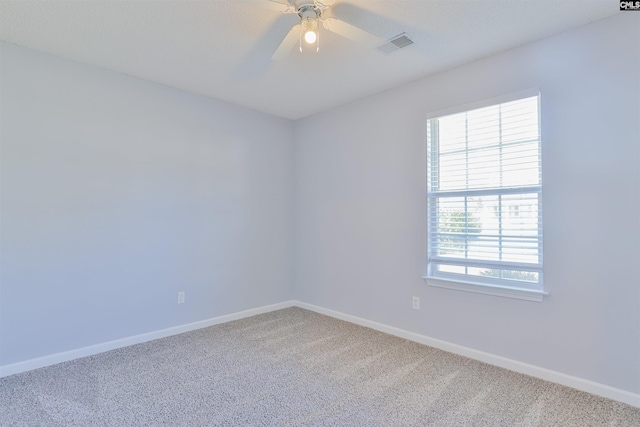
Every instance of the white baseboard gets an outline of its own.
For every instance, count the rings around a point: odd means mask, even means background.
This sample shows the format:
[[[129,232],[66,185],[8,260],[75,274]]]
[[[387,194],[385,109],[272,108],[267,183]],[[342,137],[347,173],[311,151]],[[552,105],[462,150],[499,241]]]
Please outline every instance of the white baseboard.
[[[295,305],[294,301],[286,301],[281,303],[260,307],[187,324],[177,326],[128,337],[98,344],[36,358],[2,366],[0,366],[0,378],[60,363],[120,348],[154,340],[191,331],[231,321],[290,307]]]
[[[640,408],[640,394],[634,393],[573,376],[488,353],[401,329],[329,309],[293,300],[293,305],[332,317],[413,341],[496,366],[559,384],[624,403]]]

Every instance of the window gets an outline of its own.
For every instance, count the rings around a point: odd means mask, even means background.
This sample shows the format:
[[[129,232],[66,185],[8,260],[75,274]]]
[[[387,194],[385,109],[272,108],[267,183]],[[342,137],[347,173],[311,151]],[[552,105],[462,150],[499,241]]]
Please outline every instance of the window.
[[[541,153],[539,110],[539,95],[530,93],[513,95],[497,102],[488,102],[479,108],[460,110],[429,118],[427,124],[428,267],[426,281],[430,285],[537,301],[542,301],[543,294],[542,244]]]

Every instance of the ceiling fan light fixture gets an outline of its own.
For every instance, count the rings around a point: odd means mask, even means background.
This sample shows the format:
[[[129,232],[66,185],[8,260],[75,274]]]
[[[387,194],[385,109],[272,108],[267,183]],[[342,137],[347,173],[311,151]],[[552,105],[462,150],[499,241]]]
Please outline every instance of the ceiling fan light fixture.
[[[300,52],[303,52],[303,42],[311,48],[315,45],[315,51],[319,52],[319,22],[321,10],[314,5],[305,5],[300,8],[298,14],[301,20],[300,23]]]
[[[313,20],[310,18],[306,18],[302,23],[302,29],[304,41],[308,44],[314,44],[317,39],[317,31],[318,29],[317,20]]]

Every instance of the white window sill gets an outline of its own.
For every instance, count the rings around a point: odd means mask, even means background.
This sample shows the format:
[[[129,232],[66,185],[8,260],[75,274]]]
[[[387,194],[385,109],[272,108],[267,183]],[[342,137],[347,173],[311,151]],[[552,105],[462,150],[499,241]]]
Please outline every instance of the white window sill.
[[[550,295],[548,292],[523,288],[519,288],[481,283],[467,282],[451,281],[442,279],[438,279],[426,276],[422,276],[428,286],[457,290],[490,295],[518,299],[537,302],[542,302],[544,296]]]

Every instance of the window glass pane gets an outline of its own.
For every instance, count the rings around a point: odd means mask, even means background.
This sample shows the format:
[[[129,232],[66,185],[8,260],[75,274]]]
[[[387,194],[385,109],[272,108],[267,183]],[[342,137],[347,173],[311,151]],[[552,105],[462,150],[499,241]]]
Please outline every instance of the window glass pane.
[[[534,264],[538,262],[538,245],[535,239],[503,238],[502,245],[502,260],[505,261],[512,262],[529,263]]]
[[[441,264],[437,266],[437,270],[440,272],[444,273],[463,274],[465,274],[465,267],[463,266],[443,265]]]
[[[436,234],[434,235],[436,251],[441,256],[446,256],[454,258],[464,258],[466,250],[466,243],[465,202],[465,198],[455,198],[441,198],[438,202],[437,221]]]
[[[488,188],[501,186],[501,152],[500,148],[495,146],[478,150],[468,151],[468,168],[469,182],[464,188]]]
[[[502,213],[502,234],[505,236],[517,236],[536,237],[539,233],[538,193],[525,193],[527,194],[505,195],[501,197]]]
[[[497,268],[489,269],[491,268],[481,268],[469,267],[466,272],[470,276],[474,276],[478,278],[489,278],[504,279],[528,283],[537,283],[539,279],[539,273],[535,272],[516,270],[509,270]]]
[[[501,167],[502,171],[502,186],[507,187],[512,187],[532,185],[538,185],[540,182],[540,167],[539,146],[538,141],[528,141],[526,142],[503,146],[501,152],[502,163]]]
[[[440,155],[438,189],[444,191],[453,190],[466,187],[466,181],[467,177],[466,172],[466,152],[456,152],[452,153]]]
[[[502,137],[502,143],[506,144],[514,142],[533,141],[539,140],[538,109],[537,96],[509,103],[508,105],[503,105],[501,121]]]
[[[469,244],[468,258],[476,260],[500,260],[500,249],[496,231],[498,224],[497,218],[495,215],[495,208],[498,202],[498,196],[479,196],[477,197],[469,197],[467,202],[469,220],[475,224],[475,232]]]
[[[438,126],[439,148],[440,155],[460,151],[466,150],[466,117],[465,113],[461,113],[437,119]]]
[[[507,279],[525,282],[529,282],[536,283],[539,281],[539,273],[535,272],[531,272],[514,270],[502,270],[502,278]]]
[[[497,105],[467,112],[467,126],[468,150],[490,146],[497,146],[500,142],[500,107]]]

